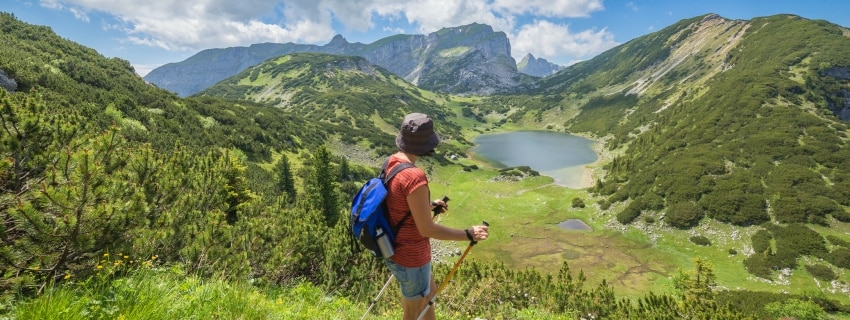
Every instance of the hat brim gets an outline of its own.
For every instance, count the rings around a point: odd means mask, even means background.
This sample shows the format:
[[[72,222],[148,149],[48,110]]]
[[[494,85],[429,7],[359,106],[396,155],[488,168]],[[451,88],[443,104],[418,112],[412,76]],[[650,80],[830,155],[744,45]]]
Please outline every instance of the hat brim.
[[[429,139],[423,143],[410,143],[404,140],[400,132],[396,138],[396,144],[399,150],[403,152],[412,154],[417,155],[423,155],[435,149],[440,142],[440,136],[434,131],[433,134],[427,138]]]

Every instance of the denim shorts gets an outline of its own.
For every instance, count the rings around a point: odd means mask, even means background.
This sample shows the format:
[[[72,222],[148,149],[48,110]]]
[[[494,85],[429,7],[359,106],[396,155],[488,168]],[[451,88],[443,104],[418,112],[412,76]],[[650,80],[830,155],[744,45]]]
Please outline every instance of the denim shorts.
[[[431,264],[430,262],[421,267],[411,268],[404,267],[394,262],[390,259],[385,259],[386,264],[399,283],[400,283],[402,294],[405,299],[412,300],[425,297],[430,293],[431,273]]]

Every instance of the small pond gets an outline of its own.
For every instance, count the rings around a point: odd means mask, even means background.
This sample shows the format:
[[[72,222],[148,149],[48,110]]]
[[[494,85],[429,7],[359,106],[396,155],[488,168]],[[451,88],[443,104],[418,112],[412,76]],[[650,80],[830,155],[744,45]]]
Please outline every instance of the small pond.
[[[581,230],[592,231],[592,228],[585,223],[581,220],[577,219],[569,219],[558,223],[558,226],[565,229],[570,230]]]

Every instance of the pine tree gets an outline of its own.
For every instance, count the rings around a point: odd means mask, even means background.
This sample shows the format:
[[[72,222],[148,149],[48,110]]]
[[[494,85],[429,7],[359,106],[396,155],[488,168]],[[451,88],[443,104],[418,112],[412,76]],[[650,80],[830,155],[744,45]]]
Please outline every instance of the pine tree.
[[[279,160],[275,168],[276,173],[278,178],[278,190],[286,195],[286,200],[289,205],[295,202],[296,194],[295,183],[290,164],[288,157],[284,153]]]
[[[320,146],[313,156],[313,171],[308,186],[309,194],[307,195],[316,210],[322,211],[326,227],[331,228],[335,225],[340,213],[340,206],[338,194],[338,188],[336,180],[337,174],[332,166],[330,153],[325,146]]]

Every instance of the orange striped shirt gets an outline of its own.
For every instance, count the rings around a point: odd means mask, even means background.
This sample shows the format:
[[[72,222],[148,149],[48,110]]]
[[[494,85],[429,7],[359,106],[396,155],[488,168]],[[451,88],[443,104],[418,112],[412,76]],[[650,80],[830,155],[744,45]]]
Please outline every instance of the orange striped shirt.
[[[422,236],[417,229],[413,217],[409,216],[404,222],[396,236],[395,254],[391,258],[394,262],[402,266],[410,268],[420,267],[431,261],[431,247],[429,238]],[[388,195],[386,200],[389,212],[389,221],[392,226],[396,226],[410,211],[407,201],[407,196],[415,190],[423,185],[427,186],[428,182],[425,173],[419,167],[404,169],[395,176],[388,187]],[[398,163],[408,161],[392,155],[386,168],[388,173]]]

